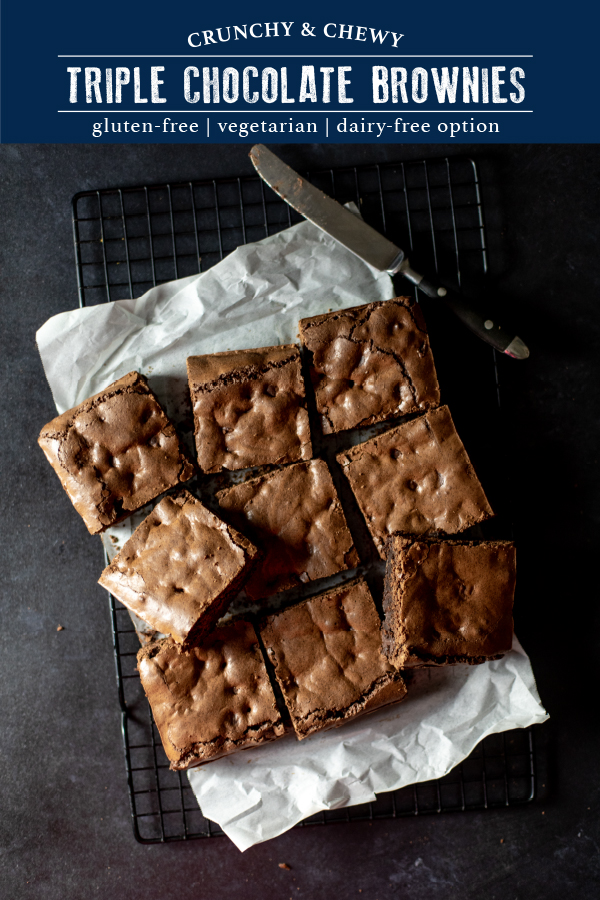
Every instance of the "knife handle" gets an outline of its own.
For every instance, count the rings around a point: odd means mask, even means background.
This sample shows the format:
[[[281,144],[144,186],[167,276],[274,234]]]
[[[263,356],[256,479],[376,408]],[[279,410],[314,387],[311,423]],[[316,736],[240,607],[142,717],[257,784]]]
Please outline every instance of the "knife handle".
[[[426,295],[431,298],[441,300],[480,338],[488,343],[497,350],[513,358],[524,359],[529,356],[529,350],[523,341],[513,333],[503,328],[497,321],[485,316],[462,295],[449,289],[442,285],[437,285],[425,278],[419,276],[415,279],[413,270],[408,270],[402,273]]]

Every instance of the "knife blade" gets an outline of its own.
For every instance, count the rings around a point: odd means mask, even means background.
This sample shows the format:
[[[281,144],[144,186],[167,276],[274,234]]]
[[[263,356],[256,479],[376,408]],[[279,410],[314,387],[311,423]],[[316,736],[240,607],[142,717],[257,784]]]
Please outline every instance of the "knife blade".
[[[250,159],[261,178],[290,206],[376,269],[387,272],[390,276],[401,275],[431,298],[442,300],[477,336],[511,358],[526,359],[530,351],[520,338],[483,313],[464,296],[422,276],[411,267],[408,259],[403,251],[356,215],[303,178],[264,145],[256,144],[250,151]]]

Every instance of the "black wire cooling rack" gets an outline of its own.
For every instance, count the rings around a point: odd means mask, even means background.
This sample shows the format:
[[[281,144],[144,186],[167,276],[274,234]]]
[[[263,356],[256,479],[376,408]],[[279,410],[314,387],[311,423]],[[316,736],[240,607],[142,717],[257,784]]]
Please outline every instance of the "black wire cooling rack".
[[[206,270],[242,244],[259,240],[302,220],[256,176],[81,192],[73,198],[73,224],[80,306],[136,297],[157,284]],[[488,265],[482,198],[476,164],[470,159],[456,157],[404,163],[341,168],[308,174],[313,183],[342,202],[355,201],[365,219],[410,253],[411,262],[418,271],[437,272],[467,291],[480,290]],[[127,610],[110,596],[110,607],[127,776],[135,838],[144,844],[216,836],[222,831],[203,816],[184,773],[171,772],[135,667],[139,641]],[[504,481],[501,391],[495,352],[472,336],[448,311],[419,296],[426,315],[444,401],[451,405],[453,416],[498,516],[484,526],[485,537],[510,536],[509,491]],[[489,736],[445,778],[378,795],[377,802],[318,814],[300,824],[323,824],[511,806],[532,801],[536,792],[536,756],[531,728]]]

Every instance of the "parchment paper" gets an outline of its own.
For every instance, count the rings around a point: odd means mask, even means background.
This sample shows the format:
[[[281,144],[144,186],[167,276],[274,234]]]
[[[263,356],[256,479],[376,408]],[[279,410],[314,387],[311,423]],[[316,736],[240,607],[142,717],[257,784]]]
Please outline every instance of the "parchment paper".
[[[240,850],[283,833],[299,821],[317,812],[374,801],[375,794],[446,775],[487,735],[544,721],[547,717],[539,699],[529,659],[515,637],[512,651],[502,659],[477,666],[462,665],[416,670],[405,701],[367,715],[341,727],[298,741],[292,734],[259,749],[241,752],[189,771],[189,780],[205,816],[218,823]]]
[[[38,346],[58,412],[71,408],[133,369],[145,374],[168,414],[181,423],[188,404],[185,361],[188,355],[296,342],[298,318],[394,296],[390,278],[367,265],[309,222],[303,222],[272,237],[240,248],[207,272],[155,288],[138,298],[63,313],[48,320],[37,333]],[[539,701],[529,660],[516,640],[512,652],[502,659],[479,666],[460,666],[417,671],[407,698],[400,706],[383,709],[343,727],[299,742],[292,735],[262,748],[218,760],[189,773],[190,782],[206,816],[219,824],[241,850],[278,835],[317,811],[374,800],[374,794],[443,775],[467,755],[488,734],[544,721],[547,716]],[[127,540],[141,515],[137,514],[101,536],[111,557]]]

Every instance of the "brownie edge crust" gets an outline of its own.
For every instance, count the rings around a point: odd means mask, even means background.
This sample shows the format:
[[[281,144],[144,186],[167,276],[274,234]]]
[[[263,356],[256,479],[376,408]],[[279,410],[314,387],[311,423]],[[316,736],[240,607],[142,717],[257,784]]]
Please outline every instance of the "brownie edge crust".
[[[140,649],[137,658],[142,684],[153,713],[171,769],[184,770],[243,749],[249,749],[283,736],[285,730],[281,719],[254,628],[248,621],[238,620],[216,629],[200,646],[182,654],[171,639],[163,639]]]
[[[166,490],[190,479],[195,471],[171,421],[167,417],[143,375],[134,371],[127,374],[97,394],[52,420],[41,431],[38,442],[74,506],[83,519],[90,533],[96,534],[119,522]]]
[[[392,663],[400,668],[466,663],[475,664],[499,658],[511,649],[513,633],[512,611],[516,578],[516,554],[514,545],[508,541],[431,541],[394,535],[387,541],[387,558],[383,600],[384,618],[382,629],[383,652]]]

